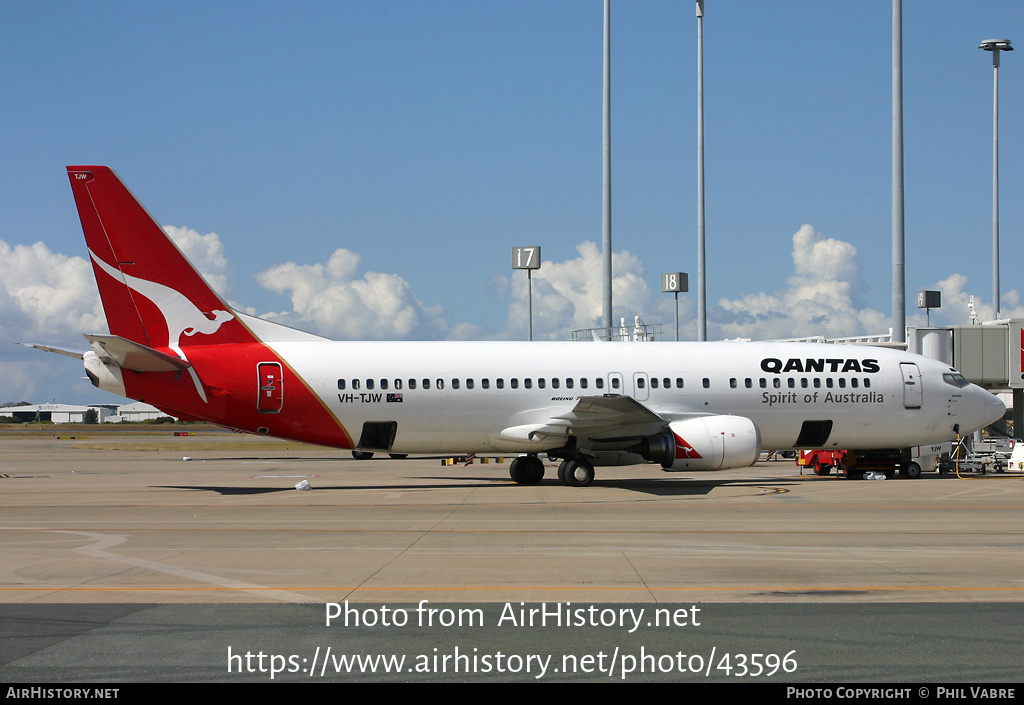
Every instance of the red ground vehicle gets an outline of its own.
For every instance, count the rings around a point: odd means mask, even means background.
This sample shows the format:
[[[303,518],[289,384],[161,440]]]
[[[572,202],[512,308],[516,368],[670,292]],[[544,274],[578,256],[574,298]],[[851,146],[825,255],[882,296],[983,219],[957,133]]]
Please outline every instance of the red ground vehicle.
[[[846,472],[848,450],[800,450],[797,460],[797,465],[810,468],[817,475],[824,476],[830,474],[835,467],[840,474]]]
[[[906,478],[913,479],[920,478],[922,467],[912,454],[913,449],[901,449],[899,450],[854,451],[842,450],[801,450],[797,459],[798,465],[812,469],[815,474],[823,476],[830,474],[834,467],[838,474],[845,474],[849,477],[860,478],[866,471],[882,471],[890,478],[894,477],[897,473]],[[918,447],[915,452],[920,452],[923,447]]]

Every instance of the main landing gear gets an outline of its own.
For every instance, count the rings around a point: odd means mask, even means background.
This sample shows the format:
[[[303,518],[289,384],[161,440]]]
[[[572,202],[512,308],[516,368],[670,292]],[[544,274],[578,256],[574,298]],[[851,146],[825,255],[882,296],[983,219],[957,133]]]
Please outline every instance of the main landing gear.
[[[580,456],[563,460],[558,469],[558,479],[568,486],[579,487],[588,486],[593,482],[595,475],[594,466],[584,457]],[[510,478],[518,484],[537,484],[544,476],[544,467],[543,462],[535,453],[515,458],[510,465]]]
[[[593,482],[595,475],[595,471],[593,466],[585,457],[578,457],[563,460],[558,469],[558,477],[565,485],[575,487],[581,487],[588,486]]]
[[[537,484],[544,476],[545,471],[543,463],[536,454],[516,457],[511,463],[509,471],[511,479],[518,484]]]

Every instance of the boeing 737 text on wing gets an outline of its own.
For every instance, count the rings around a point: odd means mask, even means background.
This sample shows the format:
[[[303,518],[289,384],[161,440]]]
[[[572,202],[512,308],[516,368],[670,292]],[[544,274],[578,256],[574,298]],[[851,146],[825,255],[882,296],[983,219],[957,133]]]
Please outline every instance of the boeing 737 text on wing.
[[[762,448],[898,449],[944,441],[993,423],[1006,411],[1001,401],[941,362],[894,349],[793,343],[337,342],[257,318],[232,309],[214,292],[113,172],[102,165],[67,167],[110,333],[86,335],[92,349],[81,355],[87,373],[97,387],[154,405],[166,413],[187,420],[203,420],[242,431],[310,442],[359,452],[520,454],[509,467],[512,478],[520,484],[535,484],[545,475],[541,454],[560,460],[559,478],[568,485],[588,485],[594,478],[594,465],[654,462],[668,471],[718,470],[754,464]]]

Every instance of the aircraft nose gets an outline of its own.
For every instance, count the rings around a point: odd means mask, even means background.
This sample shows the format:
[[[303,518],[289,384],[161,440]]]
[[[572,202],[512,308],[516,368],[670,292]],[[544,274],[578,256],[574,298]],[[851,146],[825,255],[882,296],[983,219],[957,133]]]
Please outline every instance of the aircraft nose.
[[[1006,414],[1006,406],[999,397],[976,385],[972,385],[972,405],[976,411],[975,418],[979,428],[983,428],[1001,419]]]

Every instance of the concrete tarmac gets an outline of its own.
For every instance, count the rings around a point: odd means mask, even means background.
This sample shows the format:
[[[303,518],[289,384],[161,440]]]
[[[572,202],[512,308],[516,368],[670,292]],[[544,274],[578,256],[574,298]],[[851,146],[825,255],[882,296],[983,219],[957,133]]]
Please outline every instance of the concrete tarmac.
[[[31,639],[66,630],[76,603],[104,625],[148,605],[232,605],[303,605],[321,618],[325,603],[358,603],[379,611],[384,605],[481,606],[488,611],[555,604],[690,608],[696,605],[725,614],[732,602],[773,614],[786,602],[809,615],[807,633],[843,623],[844,616],[894,603],[932,603],[942,639],[951,614],[962,624],[978,608],[1019,647],[1024,579],[1024,475],[942,476],[927,473],[919,480],[860,481],[803,475],[792,461],[770,462],[739,470],[687,475],[667,474],[652,466],[599,468],[593,487],[565,488],[556,480],[554,463],[539,486],[517,486],[508,479],[508,463],[443,466],[439,459],[355,461],[343,452],[207,430],[179,439],[169,430],[73,430],[57,428],[0,435],[0,601],[7,632],[20,614],[48,615]],[[5,675],[33,650],[0,653]],[[920,609],[892,605],[893,616]],[[1005,672],[997,669],[981,679],[1000,679]],[[72,669],[70,679],[94,677]],[[293,488],[305,479],[310,491]]]
[[[0,439],[0,537],[4,558],[0,568],[0,602],[235,602],[588,600],[595,601],[1020,601],[1024,598],[1024,479],[1021,473],[960,478],[927,473],[919,480],[860,481],[803,475],[791,460],[714,473],[670,475],[652,466],[601,468],[591,488],[570,488],[558,484],[553,463],[539,486],[517,486],[509,480],[507,462],[444,467],[438,459],[355,461],[342,452],[219,432],[176,438],[168,430],[157,436],[92,435],[89,439],[59,440],[53,434]],[[304,478],[312,490],[293,489]]]

